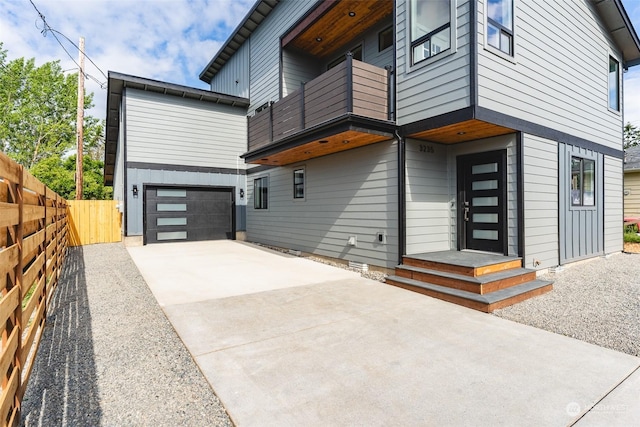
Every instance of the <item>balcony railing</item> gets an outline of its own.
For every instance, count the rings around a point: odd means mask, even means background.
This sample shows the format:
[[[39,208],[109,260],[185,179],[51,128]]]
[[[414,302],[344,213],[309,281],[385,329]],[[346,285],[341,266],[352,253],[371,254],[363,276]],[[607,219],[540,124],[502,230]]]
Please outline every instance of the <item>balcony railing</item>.
[[[347,55],[347,60],[311,81],[300,86],[301,88],[267,107],[248,119],[248,152],[253,151],[305,130],[350,113],[363,117],[385,121],[389,120],[389,71],[351,58]]]

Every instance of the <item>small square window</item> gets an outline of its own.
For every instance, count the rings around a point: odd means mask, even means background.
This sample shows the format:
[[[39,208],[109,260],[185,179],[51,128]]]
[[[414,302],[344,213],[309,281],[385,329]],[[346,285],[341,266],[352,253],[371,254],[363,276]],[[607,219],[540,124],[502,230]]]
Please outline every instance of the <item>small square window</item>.
[[[254,180],[254,209],[268,209],[268,177],[265,176]]]
[[[305,169],[295,169],[293,175],[293,195],[294,199],[304,199],[305,195]]]
[[[620,65],[618,61],[612,57],[609,57],[609,82],[608,87],[609,91],[608,95],[609,103],[609,108],[615,111],[620,111]]]
[[[391,46],[392,46],[393,42],[393,29],[392,27],[388,27],[380,32],[378,35],[378,40],[379,44],[378,48],[379,52],[381,52]]]
[[[572,206],[595,206],[595,160],[577,157],[571,157],[571,181],[570,185],[571,203]]]

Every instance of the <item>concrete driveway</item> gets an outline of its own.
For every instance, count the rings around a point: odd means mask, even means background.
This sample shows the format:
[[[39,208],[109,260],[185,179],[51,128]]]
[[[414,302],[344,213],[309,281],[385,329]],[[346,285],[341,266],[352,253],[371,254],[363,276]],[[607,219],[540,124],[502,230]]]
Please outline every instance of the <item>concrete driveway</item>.
[[[311,426],[342,425],[504,425],[508,426],[593,425],[638,425],[640,421],[640,359],[631,356],[457,306],[408,291],[361,278],[358,274],[232,240],[152,245],[129,248],[129,252],[157,300],[235,422],[238,426],[269,425]]]

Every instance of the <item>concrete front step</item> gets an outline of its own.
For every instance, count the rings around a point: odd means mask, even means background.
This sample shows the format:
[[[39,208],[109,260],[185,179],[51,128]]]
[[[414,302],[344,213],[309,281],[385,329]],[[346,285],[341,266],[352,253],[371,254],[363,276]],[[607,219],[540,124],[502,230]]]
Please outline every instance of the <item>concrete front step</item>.
[[[402,277],[395,275],[386,278],[386,283],[446,301],[484,312],[489,312],[515,304],[525,300],[542,294],[552,290],[552,282],[540,280],[535,280],[485,294],[479,294],[462,290]]]
[[[400,265],[396,267],[396,275],[402,277],[453,288],[478,294],[485,294],[535,280],[536,276],[535,270],[521,268],[515,268],[477,276],[473,276],[445,271],[416,267],[409,265]]]

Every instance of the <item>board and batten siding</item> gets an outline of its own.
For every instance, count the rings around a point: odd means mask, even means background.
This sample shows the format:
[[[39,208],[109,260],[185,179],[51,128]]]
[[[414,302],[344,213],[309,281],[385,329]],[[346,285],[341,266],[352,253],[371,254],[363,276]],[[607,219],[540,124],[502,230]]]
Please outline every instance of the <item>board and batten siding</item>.
[[[245,98],[249,99],[250,95],[249,89],[250,87],[250,62],[249,58],[250,48],[250,39],[242,44],[235,53],[225,64],[212,79],[210,85],[211,91]]]
[[[517,256],[518,248],[517,173],[516,134],[509,134],[501,136],[472,141],[466,143],[453,145],[449,147],[448,166],[449,192],[451,203],[449,211],[451,240],[451,249],[458,249],[457,221],[458,217],[457,198],[457,156],[490,151],[507,150],[507,209],[508,255]]]
[[[390,268],[394,268],[398,260],[398,191],[397,142],[388,141],[310,160],[300,164],[275,168],[248,176],[247,240],[344,260],[355,261]],[[268,176],[268,209],[254,209],[253,200],[254,179]],[[293,199],[293,171],[301,167],[305,169],[305,200]],[[376,235],[379,231],[386,234],[386,244],[376,243]],[[357,246],[348,246],[349,236],[357,236]]]
[[[456,199],[450,193],[447,169],[447,162],[448,148],[444,145],[427,143],[423,141],[407,139],[406,144],[406,251],[407,255],[446,250],[450,250],[450,204]],[[421,146],[425,147],[429,146],[433,151],[425,149],[421,150]]]
[[[615,203],[610,207],[604,197],[604,184],[611,188],[611,183],[604,183],[614,175],[605,176],[603,154],[571,145],[560,143],[558,147],[559,153],[559,222],[560,264],[604,254],[604,211],[610,209],[616,210]],[[573,156],[595,160],[595,204],[591,207],[576,207],[571,205],[571,160]],[[622,177],[619,177],[618,182],[612,186],[617,186],[620,194],[619,212],[622,212],[621,194],[622,190],[621,181]],[[622,233],[622,226],[620,221],[618,233]]]
[[[640,217],[640,170],[636,171],[624,172],[624,217],[633,217],[637,218]]]
[[[525,251],[524,267],[543,269],[557,266],[559,261],[559,247],[558,234],[559,230],[558,193],[558,142],[523,133],[523,173],[524,195],[524,215]],[[535,265],[537,260],[539,264]]]
[[[623,251],[623,223],[624,219],[623,192],[623,160],[608,156],[604,156],[604,202],[606,208],[604,212],[604,250],[606,254],[611,253]]]
[[[410,25],[409,8],[410,0],[397,0],[396,14],[397,98],[397,123],[402,125],[471,106],[470,95],[470,0],[457,0],[456,16],[452,23],[456,29],[456,39],[452,40],[452,53],[445,52],[414,66],[410,64]]]
[[[315,4],[316,0],[282,0],[256,29],[250,36],[250,94],[251,104],[248,111],[252,111],[265,103],[279,100],[280,58],[280,36],[288,29]]]
[[[239,169],[245,169],[244,163],[239,157],[247,148],[247,133],[246,110],[239,108],[132,89],[127,89],[125,99],[126,104],[127,162],[136,162]]]
[[[564,1],[533,0],[515,1],[515,30],[514,34],[515,56],[512,61],[498,55],[489,47],[485,47],[485,1],[479,0],[478,8],[478,106],[486,108],[620,150],[622,149],[622,114],[608,110],[608,74],[610,54],[619,57],[612,42],[604,35],[608,33],[597,19],[597,13],[589,1],[578,0]]]
[[[137,197],[133,196],[132,191],[126,191],[127,203],[127,226],[128,236],[143,235],[143,185],[196,186],[235,187],[236,219],[236,231],[245,230],[246,197],[241,199],[239,193],[240,189],[246,188],[246,175],[197,172],[127,168],[127,183],[129,188],[136,184],[139,192]]]

